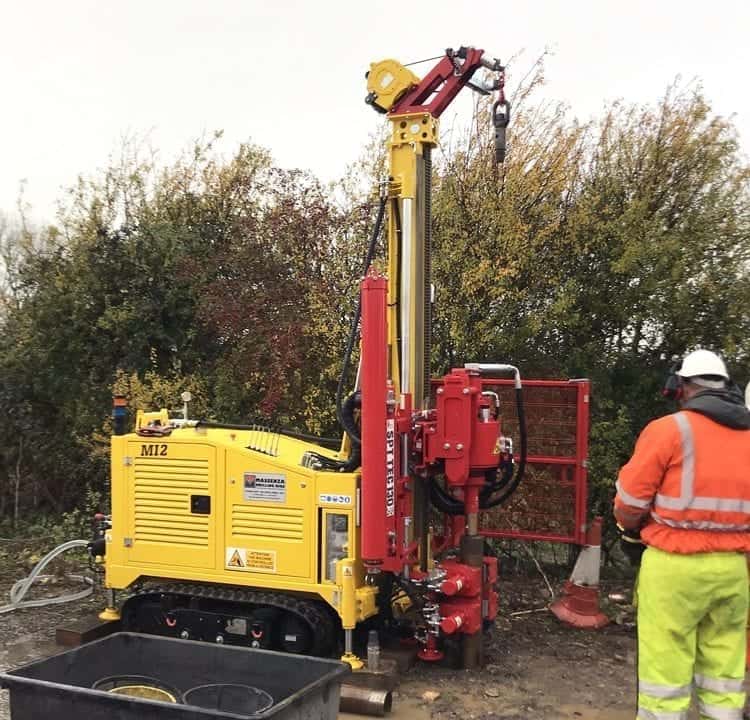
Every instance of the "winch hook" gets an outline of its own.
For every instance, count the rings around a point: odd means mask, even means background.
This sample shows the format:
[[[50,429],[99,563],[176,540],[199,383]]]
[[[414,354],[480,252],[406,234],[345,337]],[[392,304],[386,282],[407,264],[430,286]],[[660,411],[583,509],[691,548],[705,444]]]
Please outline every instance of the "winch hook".
[[[492,117],[495,133],[495,159],[497,164],[503,164],[506,153],[506,129],[510,121],[510,102],[503,98],[498,100],[493,104],[492,111]]]
[[[510,121],[511,113],[511,106],[504,93],[504,83],[505,79],[504,72],[502,72],[498,81],[499,89],[498,98],[492,107],[492,119],[495,131],[495,159],[497,164],[503,164],[506,153],[506,129]]]

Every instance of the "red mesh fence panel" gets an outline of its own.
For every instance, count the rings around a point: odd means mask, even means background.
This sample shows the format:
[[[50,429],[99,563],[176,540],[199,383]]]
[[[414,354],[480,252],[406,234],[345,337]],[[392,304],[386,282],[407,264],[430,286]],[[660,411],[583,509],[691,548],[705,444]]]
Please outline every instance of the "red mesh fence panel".
[[[588,450],[589,406],[590,383],[584,380],[568,381],[527,380],[522,383],[528,439],[528,459],[524,479],[514,494],[502,506],[480,512],[480,531],[487,536],[582,544],[585,540],[587,493],[586,459]],[[485,379],[483,389],[499,393],[503,433],[514,438],[514,453],[518,464],[520,452],[520,435],[517,418],[515,394],[512,380]]]

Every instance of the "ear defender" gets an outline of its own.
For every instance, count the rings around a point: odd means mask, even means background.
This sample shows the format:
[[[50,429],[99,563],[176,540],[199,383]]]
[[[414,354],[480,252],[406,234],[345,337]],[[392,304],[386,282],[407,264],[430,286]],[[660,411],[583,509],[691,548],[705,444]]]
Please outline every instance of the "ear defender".
[[[677,371],[681,364],[680,362],[676,362],[671,368],[662,390],[662,395],[669,400],[679,400],[683,393],[683,382],[681,377],[677,375]]]

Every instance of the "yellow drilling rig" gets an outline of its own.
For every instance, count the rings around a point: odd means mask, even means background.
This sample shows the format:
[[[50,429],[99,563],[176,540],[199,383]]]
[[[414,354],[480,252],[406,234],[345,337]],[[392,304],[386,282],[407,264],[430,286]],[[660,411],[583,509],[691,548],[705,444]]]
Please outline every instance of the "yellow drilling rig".
[[[390,120],[388,177],[380,184],[380,199],[337,395],[337,412],[345,434],[338,450],[284,431],[190,419],[187,395],[182,417],[173,417],[165,410],[137,413],[134,429],[127,428],[125,398],[116,398],[111,446],[111,516],[99,516],[92,551],[104,563],[108,602],[103,618],[121,618],[125,630],[312,654],[339,653],[356,668],[354,630],[373,624],[416,638],[423,660],[439,660],[446,639],[456,640],[465,667],[482,662],[482,625],[493,621],[497,612],[497,559],[487,552],[477,523],[480,512],[505,502],[523,478],[526,450],[521,381],[517,368],[507,364],[469,364],[433,381],[430,375],[431,306],[431,151],[438,143],[438,118],[464,86],[495,98],[492,116],[497,162],[503,162],[510,107],[504,95],[504,66],[479,48],[448,49],[423,79],[394,59],[373,63],[367,76],[367,102]],[[482,378],[488,373],[513,377],[520,423],[520,453],[514,453],[512,440],[502,434],[498,395],[483,389]],[[387,275],[381,275],[370,267],[383,225],[387,235]],[[429,519],[432,505],[451,520],[450,539],[432,532]],[[361,351],[356,383],[347,388],[353,351],[359,339]],[[119,606],[116,591],[127,591]],[[438,556],[435,548],[454,547]]]

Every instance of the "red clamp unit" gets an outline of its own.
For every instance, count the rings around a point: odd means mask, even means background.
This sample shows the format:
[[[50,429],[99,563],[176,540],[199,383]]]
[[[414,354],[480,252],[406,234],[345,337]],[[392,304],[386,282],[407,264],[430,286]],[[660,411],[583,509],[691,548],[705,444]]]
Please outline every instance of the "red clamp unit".
[[[482,568],[472,567],[454,560],[445,560],[441,564],[448,574],[439,589],[446,597],[440,601],[441,629],[445,634],[453,634],[457,633],[472,634],[481,630],[483,620],[494,620],[497,614],[497,593],[494,589],[498,578],[498,569],[497,558],[485,555]]]

